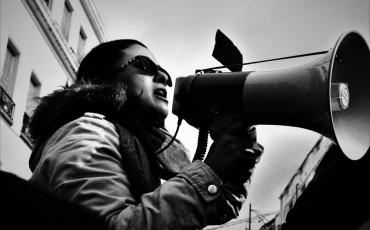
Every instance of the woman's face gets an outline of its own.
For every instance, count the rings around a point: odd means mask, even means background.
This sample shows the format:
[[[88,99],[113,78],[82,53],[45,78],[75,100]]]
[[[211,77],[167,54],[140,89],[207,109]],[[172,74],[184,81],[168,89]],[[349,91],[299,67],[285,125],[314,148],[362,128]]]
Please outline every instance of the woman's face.
[[[123,50],[122,51],[122,58],[116,63],[117,67],[124,66],[117,74],[115,78],[115,83],[119,82],[126,84],[128,93],[138,99],[138,103],[139,111],[142,112],[144,117],[150,116],[156,120],[160,119],[163,120],[168,116],[168,102],[167,97],[166,82],[169,76],[168,76],[159,71],[155,76],[149,72],[144,70],[131,62],[129,61],[140,55],[148,58],[157,65],[158,64],[153,54],[146,48],[139,45],[135,44]]]

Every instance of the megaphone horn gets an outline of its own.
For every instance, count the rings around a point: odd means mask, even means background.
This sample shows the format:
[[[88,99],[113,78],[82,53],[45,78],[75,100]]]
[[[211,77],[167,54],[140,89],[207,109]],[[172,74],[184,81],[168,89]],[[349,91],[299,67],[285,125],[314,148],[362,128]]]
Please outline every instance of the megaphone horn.
[[[198,128],[205,119],[205,111],[222,115],[238,114],[243,116],[249,125],[256,125],[260,124],[292,126],[308,129],[319,133],[333,140],[340,148],[347,157],[354,160],[359,159],[369,150],[370,141],[370,52],[366,42],[358,32],[352,31],[342,35],[337,41],[334,47],[326,54],[310,63],[294,68],[270,71],[260,71],[221,73],[208,73],[176,78],[172,113],[184,119],[193,126]]]

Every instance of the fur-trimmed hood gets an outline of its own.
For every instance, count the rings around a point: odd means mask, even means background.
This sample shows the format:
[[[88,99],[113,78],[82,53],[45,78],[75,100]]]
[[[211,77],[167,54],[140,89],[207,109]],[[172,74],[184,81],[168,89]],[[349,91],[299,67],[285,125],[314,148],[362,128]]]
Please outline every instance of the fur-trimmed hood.
[[[29,127],[30,133],[34,141],[37,142],[43,139],[47,138],[59,128],[65,124],[81,116],[86,112],[91,112],[103,114],[109,118],[114,119],[124,119],[124,114],[123,112],[127,106],[127,98],[126,91],[124,86],[118,86],[118,87],[103,85],[98,85],[87,83],[76,84],[57,90],[50,94],[40,99],[40,102],[38,106],[35,110],[30,122]]]
[[[154,121],[152,117],[144,117],[137,115],[139,111],[136,107],[137,98],[128,96],[126,89],[123,85],[118,86],[106,85],[97,85],[89,83],[78,83],[69,87],[65,87],[50,94],[42,98],[31,119],[29,127],[35,146],[30,158],[29,163],[31,171],[34,171],[41,158],[44,146],[51,135],[64,125],[82,116],[87,112],[103,114],[107,120],[113,123],[119,136],[120,145],[118,150],[121,154],[124,163],[128,173],[132,179],[131,182],[138,190],[140,194],[149,187],[150,183],[146,184],[141,182],[151,177],[151,168],[143,163],[137,155],[144,154],[148,157],[150,163],[158,175],[168,179],[180,171],[190,163],[186,154],[186,150],[178,140],[171,142],[173,137],[163,127],[163,121]],[[132,151],[134,145],[131,141],[131,134],[140,140],[140,143],[145,151],[139,150]],[[167,146],[168,142],[172,145]],[[156,152],[160,150],[166,150],[164,151]],[[141,155],[141,159],[145,159]]]
[[[76,83],[71,86],[64,87],[40,99],[40,103],[35,110],[29,124],[29,130],[34,144],[34,148],[29,160],[30,169],[33,171],[41,156],[43,147],[49,137],[61,127],[71,121],[83,116],[85,112],[91,112],[105,115],[106,119],[124,124],[126,123],[132,124],[133,117],[130,112],[126,88],[124,85],[115,86],[109,85],[98,85],[90,83]]]

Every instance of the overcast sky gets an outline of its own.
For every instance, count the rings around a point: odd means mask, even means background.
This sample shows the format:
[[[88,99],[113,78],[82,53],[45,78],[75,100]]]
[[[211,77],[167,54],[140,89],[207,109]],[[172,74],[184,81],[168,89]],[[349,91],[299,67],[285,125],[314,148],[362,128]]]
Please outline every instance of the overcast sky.
[[[94,0],[102,18],[110,39],[129,38],[135,38],[145,43],[152,51],[161,65],[167,69],[173,77],[192,75],[196,69],[211,67],[220,65],[211,55],[213,50],[215,33],[219,28],[230,38],[243,54],[244,62],[248,62],[331,49],[341,34],[353,30],[359,31],[369,42],[369,15],[370,9],[369,0],[281,0],[277,1],[269,0],[189,0],[185,1],[175,0]],[[278,197],[319,136],[314,132],[297,128],[277,126],[258,126],[258,140],[265,148],[265,152],[254,174],[247,203],[252,202],[252,207],[263,213],[278,210],[280,205]],[[299,66],[319,56],[285,61],[279,61],[255,65],[244,66],[244,71],[254,70],[261,71],[278,69]],[[183,122],[178,136],[190,150],[194,151],[196,147],[197,131]],[[167,122],[170,132],[174,133],[176,120],[175,115],[170,115]],[[242,208],[241,218],[247,217],[248,204]],[[172,88],[169,96],[172,100]]]

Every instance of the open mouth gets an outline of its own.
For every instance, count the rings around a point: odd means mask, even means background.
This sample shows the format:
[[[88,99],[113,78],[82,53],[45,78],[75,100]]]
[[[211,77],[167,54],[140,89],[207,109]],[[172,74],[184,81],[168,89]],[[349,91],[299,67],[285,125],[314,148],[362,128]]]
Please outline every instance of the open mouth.
[[[166,89],[160,88],[158,90],[157,88],[154,92],[154,95],[163,99],[167,100],[167,93]]]

